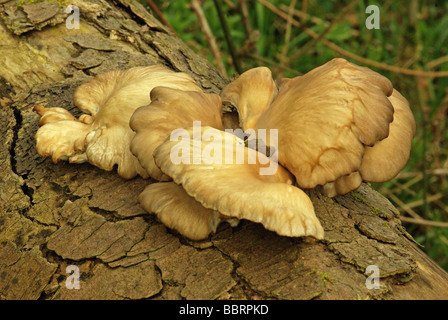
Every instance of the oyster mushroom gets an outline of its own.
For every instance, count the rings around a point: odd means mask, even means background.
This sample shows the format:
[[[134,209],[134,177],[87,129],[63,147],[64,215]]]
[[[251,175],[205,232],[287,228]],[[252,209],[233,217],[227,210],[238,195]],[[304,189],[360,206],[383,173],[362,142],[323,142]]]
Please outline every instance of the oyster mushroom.
[[[345,194],[359,187],[362,180],[379,182],[388,180],[398,174],[408,160],[411,143],[415,132],[415,122],[406,100],[394,89],[388,79],[367,68],[358,66],[343,59],[333,59],[332,61],[312,70],[303,76],[279,81],[279,91],[277,95],[272,87],[272,79],[266,76],[267,71],[262,74],[248,70],[221,92],[223,101],[230,101],[239,112],[244,124],[249,124],[256,129],[278,129],[278,161],[295,176],[298,186],[302,188],[313,188],[320,185],[328,195]],[[270,95],[263,92],[264,88],[270,88]],[[266,143],[270,144],[268,137]]]
[[[391,96],[388,97],[394,108],[394,119],[390,124],[388,137],[376,143],[372,146],[366,146],[365,151],[359,172],[366,181],[377,182],[383,182],[394,178],[405,166],[409,158],[413,138],[416,133],[416,126],[413,114],[408,102],[398,91],[394,89]]]
[[[151,213],[155,213],[160,221],[166,226],[177,231],[184,236],[192,240],[202,240],[208,237],[211,233],[215,233],[218,226],[222,221],[226,221],[232,226],[236,226],[239,220],[226,217],[214,210],[208,209],[203,206],[192,197],[187,194],[181,186],[173,182],[160,182],[149,184],[138,197],[139,202],[146,211]]]
[[[104,170],[112,170],[114,166],[118,164],[118,174],[122,177],[128,179],[138,175],[147,178],[147,173],[130,151],[130,143],[134,135],[129,126],[129,120],[136,109],[150,103],[150,93],[153,88],[161,85],[184,90],[201,91],[192,78],[186,74],[175,72],[163,67],[154,65],[146,67],[137,67],[126,70],[113,71],[98,75],[92,80],[78,87],[74,94],[73,103],[82,111],[88,113],[81,115],[78,120],[63,108],[47,108],[38,105],[33,109],[41,116],[40,127],[36,134],[36,149],[39,155],[52,157],[53,163],[62,160],[68,160],[72,163],[88,162]]]
[[[268,108],[270,104],[276,96],[278,92],[276,84],[272,78],[272,72],[266,67],[258,67],[249,70],[242,74],[235,80],[222,89],[221,95],[224,104],[231,105],[237,109],[239,116],[239,125],[244,130],[253,129],[262,113]]]
[[[312,236],[319,239],[323,238],[323,230],[314,213],[313,205],[305,193],[292,185],[294,178],[287,170],[280,168],[262,153],[246,147],[244,141],[231,133],[223,131],[221,112],[222,104],[218,95],[177,90],[157,86],[151,93],[152,104],[138,109],[131,118],[130,127],[137,132],[131,144],[131,149],[152,178],[159,180],[175,180],[171,182],[151,184],[139,195],[139,201],[145,210],[156,214],[165,225],[194,240],[202,239],[214,232],[221,221],[228,221],[233,224],[241,218],[261,223],[268,229],[282,235],[295,236]],[[260,174],[262,168],[266,170],[271,169],[273,174]]]
[[[307,195],[301,190],[293,185],[294,177],[280,165],[270,174],[264,175],[260,174],[262,168],[272,167],[271,160],[258,151],[245,147],[244,141],[233,134],[209,127],[200,127],[201,135],[194,135],[195,128],[187,128],[188,136],[179,141],[168,139],[154,150],[154,161],[163,172],[172,178],[175,183],[182,186],[186,193],[200,203],[203,207],[215,211],[224,216],[239,219],[245,219],[262,224],[265,228],[281,235],[294,237],[309,236],[319,239],[323,238],[324,231],[314,212],[313,204]],[[144,196],[140,200],[145,201]]]
[[[134,113],[130,120],[130,126],[136,133],[130,144],[132,153],[139,159],[141,164],[148,174],[153,178],[160,181],[167,181],[171,179],[162,172],[154,163],[153,154],[154,150],[170,135],[173,130],[192,126],[194,121],[200,121],[203,126],[211,126],[218,129],[223,129],[222,120],[222,104],[219,95],[200,92],[189,91],[185,91],[164,87],[156,87],[151,92],[151,104],[140,108]]]

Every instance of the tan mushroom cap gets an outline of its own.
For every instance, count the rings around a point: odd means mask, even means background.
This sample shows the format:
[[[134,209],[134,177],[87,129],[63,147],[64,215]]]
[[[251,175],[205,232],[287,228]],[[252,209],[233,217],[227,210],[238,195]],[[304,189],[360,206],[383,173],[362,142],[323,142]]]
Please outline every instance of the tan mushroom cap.
[[[227,86],[231,94],[224,91],[221,95],[230,99],[240,113],[240,123],[249,124],[257,129],[278,129],[278,161],[295,175],[299,188],[314,188],[320,184],[327,195],[345,194],[357,188],[363,180],[377,182],[386,181],[394,177],[406,165],[415,131],[415,121],[406,99],[393,88],[391,82],[386,78],[368,68],[358,66],[343,59],[334,59],[322,66],[314,69],[302,76],[291,79],[283,78],[276,81],[279,91],[270,104],[266,106],[266,88],[271,86],[272,82],[266,70],[255,68],[244,73],[235,81]],[[255,97],[259,97],[263,102],[256,104]],[[266,145],[271,144],[267,138]]]
[[[282,78],[278,79],[275,81],[278,88],[278,90],[284,90],[292,84],[293,80],[294,80],[300,77],[301,76],[298,76],[294,78]]]
[[[114,165],[118,165],[118,174],[124,178],[132,178],[138,174],[145,178],[149,176],[130,151],[130,142],[134,134],[129,126],[129,119],[137,108],[150,103],[150,92],[155,86],[163,85],[186,90],[200,90],[191,77],[186,74],[174,72],[166,68],[154,65],[146,67],[137,67],[126,70],[111,71],[97,76],[92,80],[78,87],[74,94],[74,104],[81,110],[90,114],[81,115],[78,120],[61,108],[50,108],[36,107],[35,111],[42,116],[41,126],[36,135],[36,148],[39,155],[51,156],[54,162],[67,159],[72,163],[88,162],[104,170],[112,170]]]
[[[55,122],[59,121],[68,120],[76,120],[76,118],[67,110],[63,108],[56,107],[52,108],[45,108],[44,106],[40,105],[36,105],[33,109],[34,112],[38,113],[41,117],[39,121],[39,125],[41,126],[47,123]]]
[[[224,104],[230,104],[238,110],[240,127],[245,130],[255,128],[257,120],[274,99],[278,91],[270,70],[265,67],[258,67],[249,70],[240,75],[238,78],[223,88],[220,94]]]
[[[372,147],[366,147],[360,170],[363,180],[373,182],[384,182],[393,178],[404,168],[409,158],[413,139],[416,132],[416,123],[408,102],[396,89],[389,98],[394,108],[394,119],[390,125],[388,137],[378,142]]]
[[[32,109],[41,116],[40,123],[41,127],[37,132],[35,137],[36,141],[36,150],[38,154],[42,156],[51,157],[53,162],[56,163],[60,160],[67,160],[72,156],[83,153],[84,149],[84,140],[89,131],[89,126],[73,117],[68,111],[62,108],[46,108],[42,106],[36,106]]]
[[[323,228],[315,215],[313,205],[308,196],[301,190],[292,185],[294,178],[287,170],[280,166],[275,166],[270,159],[255,150],[244,147],[244,141],[229,132],[225,132],[209,127],[201,127],[201,137],[194,136],[193,127],[187,130],[190,138],[171,142],[169,138],[154,151],[155,162],[163,172],[173,178],[174,182],[181,185],[187,193],[199,202],[206,208],[217,211],[225,216],[249,220],[260,223],[267,229],[276,232],[280,235],[296,237],[309,236],[322,240],[324,233]],[[277,168],[264,176],[260,174],[262,168],[266,169],[272,167]]]
[[[280,91],[277,97],[258,120],[257,128],[270,129],[279,128],[278,143],[278,158],[280,163],[293,173],[299,186],[303,188],[311,188],[335,181],[340,177],[349,175],[360,169],[365,146],[370,146],[387,137],[389,133],[389,125],[392,121],[394,109],[388,98],[391,94],[393,89],[389,80],[368,68],[357,66],[343,59],[335,59],[299,77],[294,79]]]
[[[222,104],[219,95],[205,93],[198,91],[185,91],[164,87],[156,87],[151,92],[151,104],[147,106],[140,108],[135,112],[130,121],[130,126],[136,133],[131,143],[131,150],[151,177],[160,181],[167,181],[171,179],[161,171],[154,162],[153,152],[175,129],[182,128],[191,127],[194,121],[200,121],[202,126],[210,126],[219,129],[223,129],[222,120]]]
[[[408,102],[398,91],[394,89],[392,95],[388,97],[394,108],[394,118],[389,128],[389,135],[384,139],[379,141],[372,147],[366,146],[360,169],[352,174],[340,177],[335,181],[324,185],[324,191],[328,196],[342,195],[354,190],[360,186],[362,180],[372,182],[385,182],[395,177],[405,166],[409,158],[413,138],[416,132],[416,126],[414,118]]]
[[[155,213],[161,222],[166,226],[177,231],[184,236],[192,240],[202,240],[208,237],[210,233],[215,233],[218,226],[222,221],[226,221],[227,219],[214,210],[204,208],[200,203],[186,193],[182,187],[173,182],[161,182],[148,185],[143,192],[139,195],[138,199],[143,208],[148,212]],[[228,221],[234,226],[236,221]]]

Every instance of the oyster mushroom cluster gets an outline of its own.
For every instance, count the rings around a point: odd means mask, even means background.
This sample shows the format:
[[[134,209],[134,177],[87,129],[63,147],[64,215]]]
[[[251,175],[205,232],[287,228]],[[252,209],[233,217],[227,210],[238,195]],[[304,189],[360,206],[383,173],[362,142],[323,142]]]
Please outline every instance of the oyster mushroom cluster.
[[[66,109],[37,106],[33,109],[41,115],[40,127],[36,135],[36,148],[39,155],[51,157],[53,161],[67,160],[73,163],[88,162],[104,170],[111,170],[117,164],[119,175],[126,179],[139,176],[159,181],[148,185],[138,197],[140,203],[147,212],[156,214],[161,222],[192,240],[201,240],[214,233],[221,222],[226,221],[234,227],[242,218],[260,223],[266,228],[281,235],[293,237],[309,236],[323,240],[324,231],[314,211],[313,204],[303,189],[319,187],[328,196],[342,195],[358,188],[362,181],[381,182],[391,179],[401,171],[407,162],[416,128],[412,112],[407,101],[386,78],[367,68],[355,65],[343,59],[334,59],[298,78],[274,80],[270,70],[264,66],[248,70],[224,88],[220,94],[204,93],[188,75],[158,66],[140,67],[106,73],[79,87],[74,94],[74,104],[85,113],[76,120]],[[232,106],[238,113],[239,129],[235,128],[222,111],[223,104]]]

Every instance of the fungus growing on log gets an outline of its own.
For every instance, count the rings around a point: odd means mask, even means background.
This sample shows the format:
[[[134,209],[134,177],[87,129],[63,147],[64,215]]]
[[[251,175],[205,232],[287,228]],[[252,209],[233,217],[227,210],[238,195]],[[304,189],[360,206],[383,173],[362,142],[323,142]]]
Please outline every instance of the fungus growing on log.
[[[324,231],[319,221],[315,215],[312,203],[308,196],[301,190],[293,185],[294,177],[283,167],[279,166],[270,174],[261,174],[263,168],[271,168],[271,160],[261,153],[244,145],[244,141],[233,134],[209,127],[200,127],[201,135],[194,135],[195,128],[187,128],[189,139],[185,139],[173,141],[168,139],[154,151],[155,162],[164,173],[173,178],[174,182],[182,186],[186,193],[192,197],[206,208],[219,212],[222,216],[240,219],[245,219],[260,223],[268,230],[274,231],[280,235],[295,237],[306,236],[311,236],[318,239],[323,239]],[[143,194],[140,200],[145,201]],[[179,156],[178,150],[182,151]]]
[[[240,220],[224,216],[215,210],[206,208],[196,201],[193,197],[189,196],[181,186],[171,181],[172,182],[165,182],[153,183],[147,186],[138,198],[140,204],[148,213],[155,213],[160,221],[166,226],[177,231],[184,236],[192,240],[202,240],[208,237],[211,233],[215,233],[219,224],[223,221],[227,221],[232,226],[236,226]]]
[[[154,150],[175,130],[192,126],[194,121],[201,121],[201,125],[207,126],[211,126],[218,129],[223,129],[222,120],[222,104],[219,95],[200,92],[186,91],[163,87],[157,87],[151,91],[151,104],[140,108],[136,110],[130,121],[130,126],[136,133],[130,144],[132,153],[139,159],[141,164],[151,177],[160,181],[167,181],[171,179],[161,172],[154,162],[153,155]]]
[[[314,213],[313,205],[305,193],[292,185],[294,178],[285,168],[278,169],[278,165],[261,153],[246,147],[244,141],[231,133],[223,131],[221,112],[222,105],[221,100],[217,95],[158,87],[151,91],[152,104],[138,109],[131,118],[130,127],[137,132],[131,144],[131,149],[152,178],[162,181],[173,179],[177,186],[169,182],[149,185],[139,196],[139,201],[145,210],[155,213],[165,225],[194,240],[202,239],[215,232],[219,223],[226,220],[232,223],[241,219],[245,219],[261,223],[268,229],[287,236],[312,236],[319,239],[323,239],[323,230]],[[271,169],[273,174],[260,174],[261,168]],[[191,127],[196,121],[200,125]]]
[[[41,126],[36,135],[36,149],[39,155],[51,157],[54,163],[60,160],[67,160],[72,163],[79,163],[88,162],[102,169],[109,171],[113,169],[114,165],[118,165],[118,174],[124,178],[129,179],[139,175],[147,179],[147,173],[130,151],[130,143],[134,135],[129,126],[129,120],[136,109],[150,103],[150,91],[157,86],[165,86],[184,90],[201,91],[192,78],[186,74],[172,71],[161,66],[154,65],[146,67],[136,67],[126,70],[113,71],[98,75],[92,80],[78,87],[74,94],[73,103],[82,111],[89,114],[83,114],[77,119],[63,108],[46,108],[42,106],[37,106],[33,109],[42,117],[40,121]]]
[[[394,89],[390,81],[381,75],[365,67],[361,67],[342,59],[333,60],[313,70],[302,76],[291,79],[282,79],[278,82],[279,90],[277,95],[272,94],[266,95],[266,87],[272,88],[273,79],[265,75],[269,72],[265,69],[248,71],[222,90],[221,94],[223,101],[229,101],[243,116],[243,125],[259,129],[278,129],[278,161],[295,176],[298,186],[302,188],[313,188],[323,185],[323,191],[328,195],[345,194],[358,188],[362,181],[382,182],[391,179],[401,171],[408,160],[412,140],[415,134],[415,121],[406,99]],[[268,137],[266,143],[270,144]]]
[[[240,127],[244,130],[253,129],[262,113],[267,109],[278,93],[278,90],[276,84],[272,78],[272,72],[266,67],[258,67],[249,70],[240,75],[238,78],[222,89],[221,96],[224,104],[227,104],[236,107],[238,111]]]
[[[219,95],[203,92],[188,75],[174,72],[158,66],[132,68],[126,71],[115,71],[100,75],[77,89],[74,96],[74,104],[85,113],[76,120],[66,109],[37,106],[33,109],[42,116],[36,138],[38,154],[51,156],[54,162],[62,159],[77,163],[87,162],[109,171],[117,163],[119,176],[131,178],[138,174],[144,178],[150,177],[161,182],[151,184],[137,197],[143,208],[150,213],[155,213],[162,223],[192,240],[201,240],[215,232],[220,222],[227,221],[233,226],[243,218],[260,223],[267,229],[284,236],[324,238],[324,231],[314,212],[313,203],[302,189],[319,187],[328,196],[345,194],[358,188],[362,181],[382,182],[391,179],[402,170],[408,159],[415,130],[415,121],[407,100],[393,88],[389,80],[368,68],[357,66],[343,59],[335,59],[301,76],[291,79],[284,78],[274,81],[270,70],[265,67],[251,69],[226,86]],[[235,129],[235,120],[231,115],[223,116],[222,108],[223,103],[237,108],[239,125],[245,131],[246,141],[229,128]],[[275,131],[275,135],[265,133]]]

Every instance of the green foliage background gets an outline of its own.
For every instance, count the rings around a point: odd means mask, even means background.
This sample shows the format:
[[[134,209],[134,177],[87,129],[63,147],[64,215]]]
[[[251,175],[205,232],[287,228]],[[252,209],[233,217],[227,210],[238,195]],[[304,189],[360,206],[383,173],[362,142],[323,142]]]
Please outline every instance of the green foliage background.
[[[403,223],[428,254],[448,271],[448,133],[446,120],[448,113],[448,76],[438,77],[424,77],[405,74],[384,68],[379,68],[353,60],[328,47],[321,39],[330,41],[343,49],[363,58],[408,70],[427,71],[448,71],[448,1],[426,0],[353,1],[281,0],[264,1],[258,0],[206,0],[201,2],[201,7],[216,40],[228,77],[235,75],[238,69],[232,59],[225,37],[224,29],[218,17],[216,3],[221,7],[229,27],[229,34],[234,47],[241,72],[256,66],[264,65],[270,67],[275,77],[292,77],[306,72],[336,57],[343,57],[355,63],[367,66],[389,78],[395,86],[409,101],[417,122],[417,135],[414,140],[411,158],[402,173],[391,182],[373,185],[397,206],[404,218]],[[191,9],[189,0],[152,1],[182,40],[199,53],[216,64],[208,43],[195,14]],[[366,13],[367,5],[377,5],[380,10],[380,29],[367,29],[365,23],[371,12]],[[305,27],[322,37],[315,41],[300,27],[289,25],[281,14],[288,16],[290,6],[300,13],[290,16]],[[406,218],[423,219],[427,222],[445,222],[441,227],[417,223],[410,223]],[[247,6],[248,18],[244,20],[241,8]],[[141,0],[150,10],[149,1]],[[275,10],[269,9],[267,3],[273,6]]]

